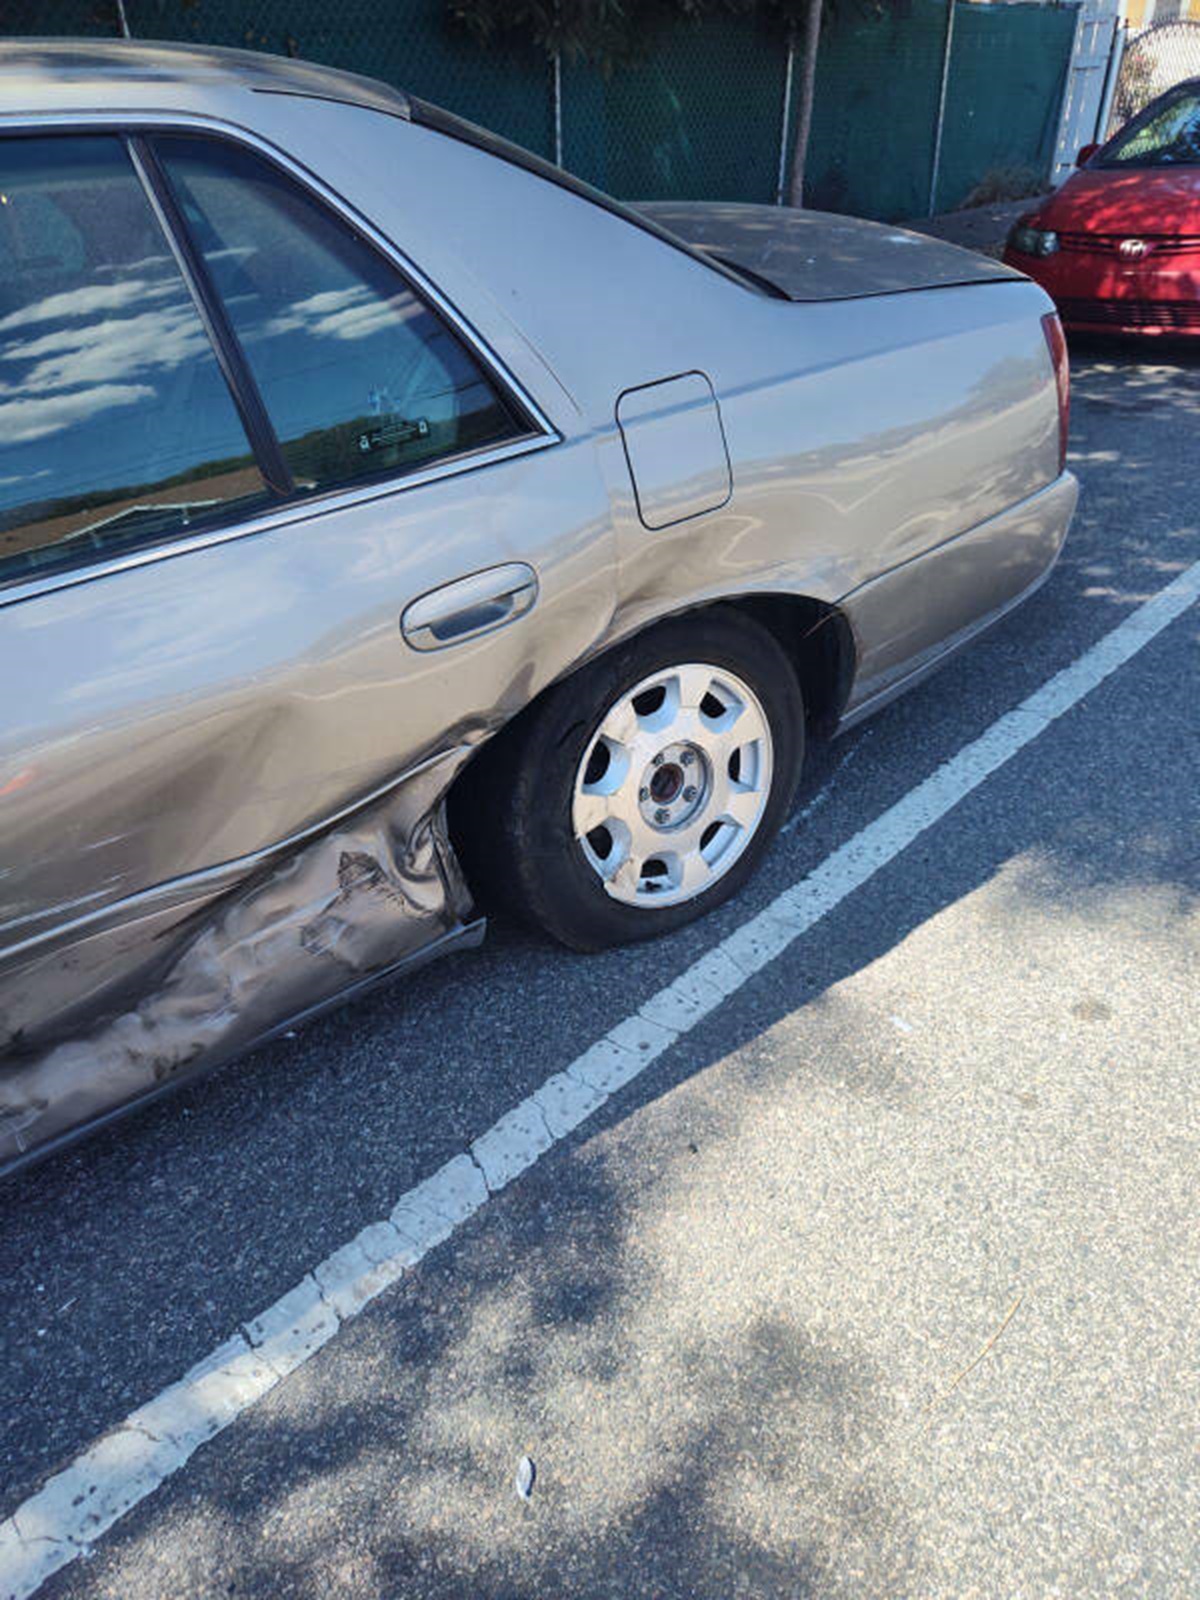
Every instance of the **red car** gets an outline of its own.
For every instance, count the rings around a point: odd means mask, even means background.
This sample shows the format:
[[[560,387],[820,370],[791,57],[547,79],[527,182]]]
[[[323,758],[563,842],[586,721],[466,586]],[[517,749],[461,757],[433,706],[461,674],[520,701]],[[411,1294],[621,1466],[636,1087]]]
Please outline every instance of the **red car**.
[[[1143,334],[1200,335],[1200,79],[1193,79],[1161,95],[1103,146],[1087,146],[1079,153],[1079,169],[1035,210],[1020,218],[1009,237],[1003,259],[1035,279],[1054,299],[1067,329]]]

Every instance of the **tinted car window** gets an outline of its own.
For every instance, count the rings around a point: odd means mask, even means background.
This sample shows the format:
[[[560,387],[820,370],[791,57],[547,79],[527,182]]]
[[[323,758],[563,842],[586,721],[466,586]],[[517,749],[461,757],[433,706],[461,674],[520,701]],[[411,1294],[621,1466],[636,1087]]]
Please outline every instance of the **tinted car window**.
[[[292,180],[252,153],[210,140],[169,137],[154,145],[256,380],[298,490],[314,491],[414,469],[432,460],[496,443],[526,430],[483,371],[439,315],[423,301],[378,252]]]
[[[12,583],[205,527],[269,498],[202,323],[122,143],[114,137],[0,139],[0,583]]]
[[[1200,164],[1200,91],[1186,88],[1167,98],[1156,108],[1149,108],[1103,150],[1100,165],[1125,165],[1149,167]]]

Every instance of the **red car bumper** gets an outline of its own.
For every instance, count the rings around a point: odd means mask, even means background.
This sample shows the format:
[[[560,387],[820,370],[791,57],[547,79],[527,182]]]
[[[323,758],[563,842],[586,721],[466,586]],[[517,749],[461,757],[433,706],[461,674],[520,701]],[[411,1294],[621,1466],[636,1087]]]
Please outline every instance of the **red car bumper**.
[[[1052,296],[1065,328],[1078,331],[1101,331],[1145,335],[1200,336],[1200,240],[1146,242],[1145,254],[1138,260],[1126,260],[1119,254],[1123,240],[1086,237],[1077,244],[1066,235],[1054,256],[1034,257],[1007,247],[1003,259],[1038,282]]]

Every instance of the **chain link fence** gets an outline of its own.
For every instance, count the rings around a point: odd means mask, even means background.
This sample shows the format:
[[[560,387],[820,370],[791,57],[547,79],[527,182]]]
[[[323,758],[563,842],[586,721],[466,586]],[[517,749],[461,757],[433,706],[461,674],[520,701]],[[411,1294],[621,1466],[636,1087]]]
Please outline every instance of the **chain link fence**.
[[[583,178],[621,197],[742,200],[770,203],[776,199],[788,44],[782,30],[748,18],[729,16],[675,26],[645,62],[606,77],[584,65],[565,65],[562,77],[563,164]]]
[[[0,0],[0,37],[55,36],[66,35],[82,37],[113,37],[119,34],[117,0]]]
[[[1108,131],[1109,136],[1114,133],[1153,99],[1178,83],[1200,75],[1200,22],[1183,20],[1155,25],[1128,39],[1122,58]]]
[[[785,186],[795,129],[801,61],[782,25],[743,14],[679,22],[662,35],[645,61],[607,76],[587,64],[552,61],[531,46],[482,47],[448,19],[439,0],[158,0],[121,0],[132,37],[230,45],[298,56],[378,77],[480,122],[622,198],[699,198],[773,202]],[[813,206],[891,220],[954,207],[1002,174],[1033,192],[1048,174],[1075,24],[1075,7],[1032,4],[979,5],[970,0],[910,0],[877,13],[840,5],[821,38],[806,188]],[[119,36],[119,0],[0,0],[0,35]]]

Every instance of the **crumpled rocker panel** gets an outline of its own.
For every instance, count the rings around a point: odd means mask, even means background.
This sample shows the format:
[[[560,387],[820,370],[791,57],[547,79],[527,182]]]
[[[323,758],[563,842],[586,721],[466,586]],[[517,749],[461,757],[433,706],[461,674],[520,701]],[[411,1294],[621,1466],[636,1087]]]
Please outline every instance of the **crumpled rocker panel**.
[[[150,964],[154,985],[68,1036],[31,1050],[18,1044],[0,1064],[0,1168],[25,1160],[32,1152],[171,1084],[224,1061],[280,1027],[398,965],[463,926],[471,911],[471,899],[445,830],[443,795],[468,752],[458,750],[361,811],[233,890],[183,925],[173,955]],[[6,982],[0,977],[0,1008]],[[70,947],[59,959],[71,962]]]

